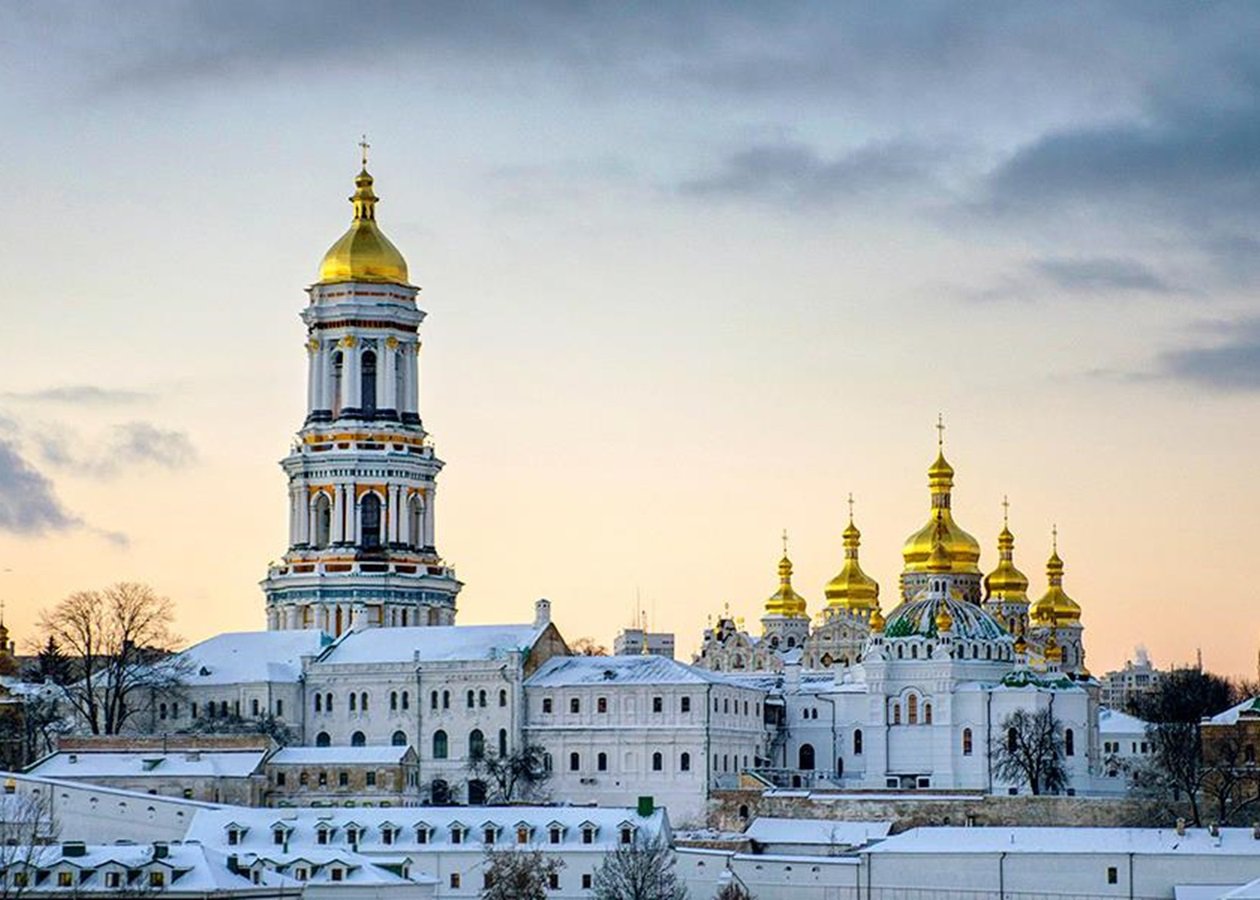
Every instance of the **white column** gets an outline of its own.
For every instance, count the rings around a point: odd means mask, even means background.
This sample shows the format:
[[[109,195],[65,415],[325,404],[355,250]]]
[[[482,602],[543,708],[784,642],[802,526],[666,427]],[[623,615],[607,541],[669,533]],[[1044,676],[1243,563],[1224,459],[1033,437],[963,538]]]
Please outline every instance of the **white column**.
[[[313,338],[307,343],[308,361],[308,413],[319,408],[320,364],[321,353],[318,348],[318,342]]]
[[[361,405],[361,366],[360,359],[362,348],[362,343],[356,340],[355,345],[343,349],[344,359],[343,380],[343,406],[357,408]]]
[[[289,546],[291,547],[298,542],[298,522],[299,518],[298,511],[298,491],[297,486],[290,484],[290,491],[289,535]]]
[[[299,496],[299,512],[298,543],[311,544],[311,531],[313,512],[312,494],[302,485],[302,492]]]
[[[434,487],[430,485],[424,498],[424,504],[422,508],[423,516],[423,538],[419,543],[423,546],[435,546],[434,523]]]
[[[391,544],[399,542],[399,517],[398,513],[400,488],[395,484],[388,484],[387,489],[387,521],[386,542]]]
[[[344,540],[344,486],[334,485],[332,497],[331,522],[331,530],[330,541],[335,544]]]
[[[400,509],[399,538],[400,543],[409,545],[412,543],[411,528],[410,502],[410,495],[407,491],[400,489],[399,505]]]
[[[408,343],[403,345],[404,351],[402,361],[404,367],[404,375],[403,384],[405,395],[400,404],[400,410],[413,413],[417,411],[418,385],[418,343]]]
[[[356,496],[357,492],[355,485],[348,485],[346,489],[347,495],[347,541],[356,545],[360,539],[359,507]]]

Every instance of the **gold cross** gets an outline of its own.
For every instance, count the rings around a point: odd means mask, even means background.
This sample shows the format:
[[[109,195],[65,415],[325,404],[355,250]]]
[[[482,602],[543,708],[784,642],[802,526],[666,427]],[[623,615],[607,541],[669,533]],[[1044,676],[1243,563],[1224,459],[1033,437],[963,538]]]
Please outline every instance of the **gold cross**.
[[[1057,523],[1052,525],[1052,551],[1057,554]]]
[[[1002,505],[1004,509],[1004,527],[1008,527],[1009,523],[1008,519],[1009,513],[1009,501],[1007,495],[1004,494]]]
[[[783,553],[785,557],[788,555],[788,533],[785,528],[782,533]]]
[[[368,162],[368,151],[371,145],[367,141],[366,134],[363,134],[358,145],[361,149],[361,156],[362,166],[365,170]]]
[[[938,413],[938,421],[935,427],[938,431],[938,449],[943,450],[943,437],[945,429],[945,426],[943,422],[943,414]]]
[[[849,521],[852,525],[854,516],[854,498],[852,492],[848,494]]]

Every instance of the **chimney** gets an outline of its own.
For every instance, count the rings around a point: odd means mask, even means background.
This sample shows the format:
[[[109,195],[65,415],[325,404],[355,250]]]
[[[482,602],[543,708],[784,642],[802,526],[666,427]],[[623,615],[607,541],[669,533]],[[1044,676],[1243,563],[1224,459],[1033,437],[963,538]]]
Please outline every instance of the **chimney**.
[[[1179,837],[1184,837],[1186,833],[1186,819],[1183,817],[1179,817],[1176,821],[1176,832]]]
[[[1260,840],[1260,822],[1253,822],[1252,829],[1253,827],[1253,840]]]
[[[535,603],[535,613],[534,626],[540,629],[551,623],[551,602],[545,598],[540,598]]]
[[[801,672],[801,664],[799,660],[793,660],[795,661],[785,662],[783,670],[784,674],[784,683],[785,691],[794,692],[798,690],[800,686]]]
[[[1208,829],[1209,835],[1215,838],[1220,836],[1219,824],[1215,822],[1209,823]]]
[[[67,841],[62,843],[62,856],[67,858],[82,857],[86,855],[86,844],[82,841]]]
[[[153,843],[153,855],[154,859],[164,859],[169,857],[169,843],[162,841],[158,841]]]

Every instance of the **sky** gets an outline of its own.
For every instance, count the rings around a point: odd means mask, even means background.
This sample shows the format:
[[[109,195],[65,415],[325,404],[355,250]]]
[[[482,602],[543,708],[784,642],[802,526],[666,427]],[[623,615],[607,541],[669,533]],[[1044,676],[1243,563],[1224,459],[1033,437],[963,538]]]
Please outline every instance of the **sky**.
[[[938,413],[956,475],[955,516],[983,545],[982,569],[992,568],[1006,494],[1019,564],[1039,596],[1055,524],[1069,592],[1083,607],[1088,667],[1101,674],[1147,646],[1157,666],[1202,659],[1217,672],[1255,676],[1260,632],[1254,569],[1260,406],[1260,6],[1249,3],[743,3],[17,2],[0,0],[0,149],[6,189],[0,224],[5,361],[0,379],[0,596],[19,647],[33,635],[38,612],[72,591],[143,580],[174,600],[183,639],[265,627],[259,580],[286,548],[286,483],[278,466],[305,412],[305,334],[298,316],[324,250],[347,228],[360,134],[368,134],[382,228],[405,254],[424,309],[421,414],[446,464],[437,497],[438,548],[464,581],[458,622],[529,621],[536,597],[547,596],[563,635],[609,643],[638,605],[690,655],[707,621],[726,606],[755,630],[788,529],[797,589],[818,612],[824,583],[840,569],[850,491],[863,537],[862,564],[894,606],[902,541],[925,521]]]

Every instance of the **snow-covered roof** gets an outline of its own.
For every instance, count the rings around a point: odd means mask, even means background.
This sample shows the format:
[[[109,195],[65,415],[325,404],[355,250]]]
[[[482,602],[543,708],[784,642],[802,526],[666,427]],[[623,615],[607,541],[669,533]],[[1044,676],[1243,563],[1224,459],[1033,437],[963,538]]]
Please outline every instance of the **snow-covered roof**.
[[[1232,891],[1245,887],[1230,883],[1232,884],[1206,884],[1178,885],[1174,886],[1174,900],[1222,900],[1222,898],[1230,895]]]
[[[1260,840],[1255,840],[1251,828],[1221,828],[1218,837],[1213,837],[1206,828],[1187,829],[1182,836],[1174,829],[1107,828],[1098,827],[921,827],[896,835],[870,847],[864,852],[879,853],[931,853],[954,854],[983,853],[1112,854],[1238,855],[1260,857]]]
[[[548,626],[508,625],[432,626],[412,627],[370,628],[345,634],[319,661],[330,664],[467,661],[500,659],[511,651],[527,651],[533,647]]]
[[[1221,900],[1257,900],[1260,896],[1260,879],[1256,879],[1248,883],[1229,891],[1221,896]]]
[[[272,832],[279,823],[289,829],[287,852],[295,855],[346,849],[346,825],[352,822],[361,830],[354,848],[359,852],[401,854],[436,851],[468,851],[479,855],[486,851],[481,828],[470,823],[493,823],[501,832],[495,843],[514,845],[516,824],[524,822],[532,826],[531,845],[605,852],[619,843],[621,822],[631,822],[640,834],[671,836],[665,811],[659,808],[648,817],[639,817],[633,809],[624,808],[511,806],[507,807],[425,807],[291,808],[277,809],[230,807],[200,811],[194,818],[186,838],[210,845],[225,845],[227,825],[235,823],[248,829],[233,847],[234,852],[256,852],[264,857],[277,849]],[[598,828],[591,845],[582,842],[581,826],[588,821]],[[560,845],[550,845],[550,823],[563,825]],[[402,830],[387,844],[382,837],[382,826],[388,824]],[[452,843],[451,830],[457,824],[468,832],[458,844]],[[331,832],[326,844],[318,844],[315,832],[321,829]],[[424,824],[427,830],[425,844],[417,843],[417,826]]]
[[[396,765],[402,763],[409,751],[410,747],[388,746],[347,746],[303,747],[286,747],[275,752],[268,760],[268,764],[281,765],[336,765],[340,764],[353,765]]]
[[[1219,725],[1232,725],[1237,723],[1240,717],[1244,716],[1251,717],[1260,717],[1260,697],[1252,697],[1225,711],[1207,719],[1210,724]]]
[[[717,684],[732,687],[748,687],[745,683],[731,679],[724,674],[663,657],[650,655],[628,656],[587,656],[553,657],[537,670],[526,682],[527,687],[559,687],[598,684]]]
[[[224,633],[203,641],[180,654],[180,658],[187,667],[186,681],[191,686],[268,682],[295,683],[302,676],[301,661],[302,656],[316,656],[331,642],[331,638],[320,630],[292,630]]]
[[[1099,710],[1099,724],[1100,732],[1104,734],[1112,734],[1141,735],[1145,734],[1146,722],[1136,717],[1120,711],[1104,707]]]
[[[158,890],[149,886],[146,872],[161,869],[167,878],[160,892],[177,894],[195,892],[207,895],[223,891],[238,891],[256,888],[249,874],[231,871],[226,855],[219,851],[196,844],[172,843],[160,845],[165,856],[157,857],[157,846],[138,844],[88,844],[69,855],[65,854],[66,844],[54,844],[36,848],[28,864],[41,870],[74,869],[77,874],[72,885],[60,886],[51,878],[31,889],[33,894],[60,893],[77,896],[98,893],[118,896],[125,886],[134,886],[139,894]],[[263,871],[258,883],[266,887],[283,887],[300,892],[302,884],[277,873]],[[121,885],[107,885],[105,872],[115,871],[128,880]]]
[[[745,836],[757,843],[858,847],[887,837],[891,827],[891,822],[845,821],[839,820],[756,817],[745,831]]]
[[[29,776],[72,779],[126,777],[196,778],[201,777],[246,777],[258,771],[266,754],[264,750],[221,751],[217,750],[174,750],[166,752],[151,749],[128,751],[58,751],[37,762],[26,771]]]

